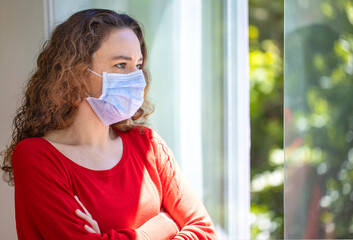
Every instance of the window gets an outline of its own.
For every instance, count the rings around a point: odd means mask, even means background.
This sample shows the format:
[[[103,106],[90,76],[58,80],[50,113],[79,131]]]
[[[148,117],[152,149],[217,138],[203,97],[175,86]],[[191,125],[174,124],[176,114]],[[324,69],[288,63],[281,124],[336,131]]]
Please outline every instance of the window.
[[[285,239],[351,239],[353,232],[352,208],[353,152],[352,148],[353,132],[352,95],[351,90],[353,86],[352,78],[353,70],[353,37],[352,33],[353,15],[353,1],[317,0],[313,1],[303,0],[285,0],[285,7],[285,166]]]

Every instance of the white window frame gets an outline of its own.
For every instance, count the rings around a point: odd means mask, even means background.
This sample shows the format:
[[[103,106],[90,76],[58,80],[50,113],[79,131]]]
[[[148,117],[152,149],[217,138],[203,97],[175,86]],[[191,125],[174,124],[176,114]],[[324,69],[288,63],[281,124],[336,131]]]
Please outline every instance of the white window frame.
[[[202,41],[201,37],[202,31],[202,0],[180,0],[180,25],[179,29],[180,33],[180,76],[179,80],[180,84],[180,135],[181,157],[179,161],[184,174],[191,183],[193,188],[201,199],[203,198],[203,175],[202,148],[201,93],[201,83]]]
[[[45,40],[48,40],[50,36],[51,30],[54,25],[54,11],[53,0],[43,0],[43,7],[44,15],[43,13],[44,19],[44,32]]]
[[[227,36],[224,50],[226,58],[225,71],[226,75],[225,94],[225,110],[226,116],[225,143],[225,149],[228,171],[228,229],[229,239],[250,239],[250,138],[250,92],[249,69],[248,15],[248,0],[227,0],[224,7],[225,11],[225,27]]]

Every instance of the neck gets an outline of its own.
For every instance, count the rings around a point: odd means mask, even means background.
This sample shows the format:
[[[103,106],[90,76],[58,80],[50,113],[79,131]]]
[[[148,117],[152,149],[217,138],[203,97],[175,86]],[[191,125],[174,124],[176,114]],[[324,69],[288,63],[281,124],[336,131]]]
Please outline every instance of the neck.
[[[86,145],[95,146],[101,148],[107,147],[109,143],[113,140],[118,137],[117,133],[109,126],[105,126],[99,119],[93,110],[90,106],[87,101],[83,101],[78,108],[77,113],[71,126],[65,129],[61,130],[52,131],[45,135],[46,138],[55,142],[71,145]]]

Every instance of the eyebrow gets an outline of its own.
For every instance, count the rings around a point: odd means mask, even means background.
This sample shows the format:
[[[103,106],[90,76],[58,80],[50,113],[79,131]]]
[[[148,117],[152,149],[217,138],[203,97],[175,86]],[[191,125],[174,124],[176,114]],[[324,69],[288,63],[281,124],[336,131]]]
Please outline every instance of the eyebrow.
[[[130,57],[121,55],[119,56],[114,56],[113,55],[112,60],[125,60],[130,61],[133,59]],[[143,57],[142,57],[137,61],[143,61]]]

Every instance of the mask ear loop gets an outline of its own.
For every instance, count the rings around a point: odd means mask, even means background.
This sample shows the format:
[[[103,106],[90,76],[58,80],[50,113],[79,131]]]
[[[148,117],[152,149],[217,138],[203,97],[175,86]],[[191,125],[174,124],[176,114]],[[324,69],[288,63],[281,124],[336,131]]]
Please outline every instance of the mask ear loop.
[[[99,77],[103,78],[103,76],[99,74],[92,70],[93,69],[88,68],[88,70]],[[86,91],[87,98],[91,98],[91,97]]]
[[[102,78],[103,78],[103,76],[88,68],[89,71],[98,76]]]

